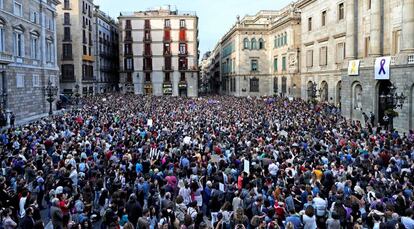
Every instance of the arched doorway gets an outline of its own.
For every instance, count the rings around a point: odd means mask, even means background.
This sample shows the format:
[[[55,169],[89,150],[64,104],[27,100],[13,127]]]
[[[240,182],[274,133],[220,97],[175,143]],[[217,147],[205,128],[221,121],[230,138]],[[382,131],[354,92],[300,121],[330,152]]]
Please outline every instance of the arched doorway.
[[[341,92],[342,86],[342,82],[341,80],[337,83],[336,90],[336,96],[335,105],[339,107],[340,109],[341,103]]]
[[[321,90],[320,97],[322,102],[324,102],[328,101],[328,85],[326,81],[322,81],[321,86]]]
[[[390,91],[391,82],[388,80],[378,81],[378,91],[377,96],[378,96],[377,100],[378,104],[378,110],[377,117],[378,122],[380,125],[384,125],[385,124],[383,120],[384,115],[386,110],[390,108],[388,104],[384,103],[381,102],[380,96],[383,95],[389,95]]]

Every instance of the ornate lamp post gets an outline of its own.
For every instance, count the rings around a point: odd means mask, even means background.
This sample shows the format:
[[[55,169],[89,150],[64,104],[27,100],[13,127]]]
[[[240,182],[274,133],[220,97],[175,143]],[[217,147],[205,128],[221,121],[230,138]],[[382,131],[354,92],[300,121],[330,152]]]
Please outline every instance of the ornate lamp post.
[[[52,108],[52,104],[55,99],[55,95],[57,94],[58,88],[55,86],[53,86],[51,81],[49,79],[49,81],[45,89],[45,95],[46,93],[47,100],[49,103],[49,115],[51,116],[53,113]]]
[[[390,84],[392,85],[387,88],[389,88],[389,92],[388,94],[382,93],[380,96],[380,102],[383,107],[385,107],[385,113],[389,118],[390,127],[392,128],[393,124],[393,119],[398,116],[398,112],[397,112],[393,109],[402,108],[406,97],[402,92],[399,96],[397,92],[396,93],[397,88],[394,84]]]

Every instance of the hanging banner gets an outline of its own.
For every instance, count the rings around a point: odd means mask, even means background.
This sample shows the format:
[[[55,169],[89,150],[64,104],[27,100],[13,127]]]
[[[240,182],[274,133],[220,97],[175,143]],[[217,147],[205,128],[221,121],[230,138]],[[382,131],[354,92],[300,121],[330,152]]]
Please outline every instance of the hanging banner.
[[[351,76],[358,76],[359,74],[360,60],[350,60],[348,66],[348,75]]]
[[[375,59],[375,67],[374,72],[375,70],[375,79],[378,80],[389,80],[390,76],[390,67],[391,57],[389,56],[385,57],[380,57]]]

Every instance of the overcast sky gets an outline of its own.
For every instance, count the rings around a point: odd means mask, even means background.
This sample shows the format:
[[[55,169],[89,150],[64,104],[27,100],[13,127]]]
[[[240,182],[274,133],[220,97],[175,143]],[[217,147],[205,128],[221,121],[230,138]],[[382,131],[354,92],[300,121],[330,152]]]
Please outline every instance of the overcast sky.
[[[95,4],[100,5],[100,9],[113,17],[118,17],[121,11],[139,11],[154,8],[161,6],[170,5],[176,7],[180,11],[196,11],[197,15],[199,18],[199,33],[201,57],[207,51],[212,50],[218,41],[231,27],[235,22],[238,14],[241,18],[247,14],[251,15],[255,14],[260,10],[278,10],[289,4],[292,0],[94,0]]]

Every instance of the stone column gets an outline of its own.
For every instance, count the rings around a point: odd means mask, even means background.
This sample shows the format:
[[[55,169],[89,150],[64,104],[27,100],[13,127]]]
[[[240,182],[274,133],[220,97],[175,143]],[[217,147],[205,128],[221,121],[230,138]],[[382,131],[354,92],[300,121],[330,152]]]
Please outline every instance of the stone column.
[[[377,57],[381,55],[381,7],[381,0],[375,0],[371,1],[371,16],[370,43],[370,56],[375,57]]]
[[[355,36],[357,36],[357,34],[355,34],[355,28],[357,19],[355,13],[355,1],[353,0],[348,0],[350,1],[346,1],[346,35],[346,52],[345,50],[346,55],[346,59],[347,59],[351,60],[356,58],[355,47]]]
[[[403,13],[402,18],[403,16],[402,25],[402,33],[401,46],[401,50],[408,53],[410,52],[414,52],[414,0],[403,0]]]

